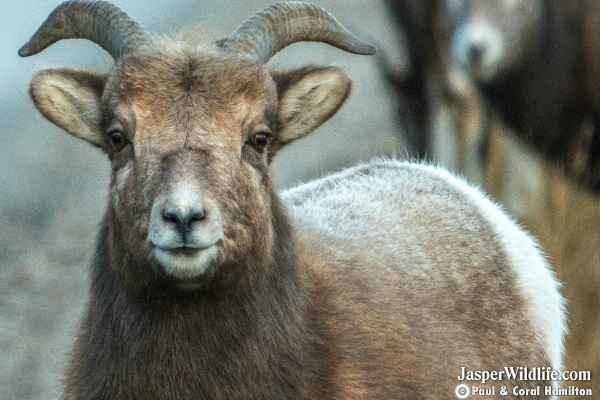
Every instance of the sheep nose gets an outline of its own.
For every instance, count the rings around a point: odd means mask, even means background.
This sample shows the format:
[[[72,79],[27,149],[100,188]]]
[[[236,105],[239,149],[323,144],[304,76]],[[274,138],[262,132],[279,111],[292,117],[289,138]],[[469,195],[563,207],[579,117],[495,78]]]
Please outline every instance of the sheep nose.
[[[173,223],[184,239],[187,232],[190,230],[193,223],[203,220],[205,217],[205,213],[204,209],[192,208],[188,208],[180,209],[182,208],[169,207],[164,210],[163,214],[163,218],[166,222]]]
[[[149,242],[154,246],[165,251],[184,248],[197,249],[202,249],[212,246],[223,237],[223,228],[218,203],[201,194],[199,190],[188,185],[178,185],[164,195],[157,198],[152,207],[149,218],[148,235]]]
[[[471,66],[479,66],[481,63],[486,51],[486,44],[481,42],[474,42],[476,43],[471,43],[468,50],[468,54],[469,62]]]

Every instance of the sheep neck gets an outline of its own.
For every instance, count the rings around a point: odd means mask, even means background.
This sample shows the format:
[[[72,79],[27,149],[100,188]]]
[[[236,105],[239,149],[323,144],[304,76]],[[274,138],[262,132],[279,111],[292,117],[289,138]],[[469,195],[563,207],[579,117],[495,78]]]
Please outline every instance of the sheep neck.
[[[273,224],[278,233],[274,246],[274,264],[265,269],[266,273],[249,292],[221,296],[202,293],[177,291],[170,287],[155,285],[153,295],[133,295],[125,289],[106,261],[110,227],[104,223],[99,239],[90,299],[68,371],[66,397],[77,392],[77,397],[96,398],[305,398],[323,394],[327,374],[323,366],[327,364],[328,351],[323,344],[327,335],[319,322],[310,289],[303,283],[286,212],[274,197]]]

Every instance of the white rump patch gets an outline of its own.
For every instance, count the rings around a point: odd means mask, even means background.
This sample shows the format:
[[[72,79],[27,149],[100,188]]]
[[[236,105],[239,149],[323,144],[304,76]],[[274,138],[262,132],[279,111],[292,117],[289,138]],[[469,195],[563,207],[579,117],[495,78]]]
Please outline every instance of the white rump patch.
[[[302,220],[307,220],[323,229],[327,229],[328,223],[320,224],[325,219],[337,218],[337,209],[331,210],[331,205],[337,205],[335,198],[328,197],[328,202],[322,208],[320,202],[315,200],[332,192],[344,198],[339,204],[369,204],[373,197],[378,197],[383,203],[386,196],[395,191],[401,182],[394,181],[393,168],[409,168],[418,171],[422,171],[433,178],[440,179],[463,195],[465,201],[470,202],[472,206],[490,226],[505,253],[510,267],[514,272],[517,287],[515,289],[525,301],[527,317],[531,322],[536,337],[553,369],[561,370],[566,323],[565,304],[560,292],[560,285],[535,240],[521,228],[494,203],[479,190],[443,169],[429,165],[383,159],[360,165],[286,191],[282,195],[283,200],[287,203],[293,215],[301,215]],[[352,224],[336,225],[335,236],[348,235],[352,238],[359,232],[362,236],[367,229],[353,229]],[[358,177],[364,182],[358,188],[350,183]],[[369,200],[360,199],[369,190]],[[361,170],[372,171],[366,175],[359,174]],[[359,208],[358,213],[369,212]],[[377,207],[386,207],[385,203]],[[372,183],[375,187],[369,188]]]
[[[512,267],[516,274],[518,283],[528,303],[536,334],[547,350],[547,356],[553,369],[558,371],[562,370],[562,362],[564,343],[564,338],[567,332],[565,305],[564,300],[560,293],[560,285],[535,240],[521,228],[497,205],[480,191],[446,171],[429,165],[414,165],[415,168],[423,169],[443,179],[466,195],[479,209],[482,215],[489,223],[503,245]]]

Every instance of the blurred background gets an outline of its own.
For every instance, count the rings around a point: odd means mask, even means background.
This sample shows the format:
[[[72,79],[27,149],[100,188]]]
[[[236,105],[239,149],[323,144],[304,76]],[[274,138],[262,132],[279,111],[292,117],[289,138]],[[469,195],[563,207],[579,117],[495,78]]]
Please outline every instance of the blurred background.
[[[274,66],[295,66],[308,63],[334,64],[346,69],[354,81],[353,95],[336,116],[307,138],[280,152],[272,168],[280,190],[380,155],[425,158],[446,166],[485,188],[540,239],[562,281],[569,304],[570,330],[566,351],[567,369],[600,371],[600,209],[598,175],[598,137],[596,133],[595,80],[595,36],[577,37],[574,26],[587,26],[593,32],[596,21],[583,18],[594,14],[597,0],[581,0],[582,9],[556,10],[558,0],[489,1],[449,0],[313,0],[336,16],[351,32],[379,46],[378,57],[352,55],[323,44],[296,44],[283,50],[269,62]],[[106,203],[109,163],[98,150],[64,133],[41,117],[29,100],[27,92],[30,77],[42,67],[71,66],[106,72],[113,62],[109,55],[94,43],[78,40],[61,41],[33,58],[20,59],[16,53],[59,2],[55,0],[26,0],[5,7],[5,22],[0,26],[2,66],[0,70],[0,231],[0,399],[50,399],[59,397],[62,369],[86,298],[88,265],[92,255],[96,230]],[[240,22],[272,1],[186,0],[167,2],[113,0],[152,33],[169,34],[195,25],[213,39],[223,37],[237,27]],[[587,385],[600,394],[600,380]],[[557,54],[555,61],[549,62],[548,53]]]

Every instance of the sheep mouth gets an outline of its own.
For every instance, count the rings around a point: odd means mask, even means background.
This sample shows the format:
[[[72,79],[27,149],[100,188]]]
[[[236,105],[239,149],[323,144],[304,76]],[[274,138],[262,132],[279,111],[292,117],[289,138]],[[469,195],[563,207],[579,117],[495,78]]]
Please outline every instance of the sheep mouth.
[[[219,242],[209,246],[200,248],[184,246],[172,248],[163,248],[152,245],[152,254],[162,269],[168,276],[178,279],[193,279],[201,276],[214,264],[220,253]]]
[[[184,246],[183,247],[170,249],[162,249],[167,251],[174,256],[179,257],[179,256],[184,257],[192,257],[196,256],[199,252],[203,250],[203,249],[196,248]]]

